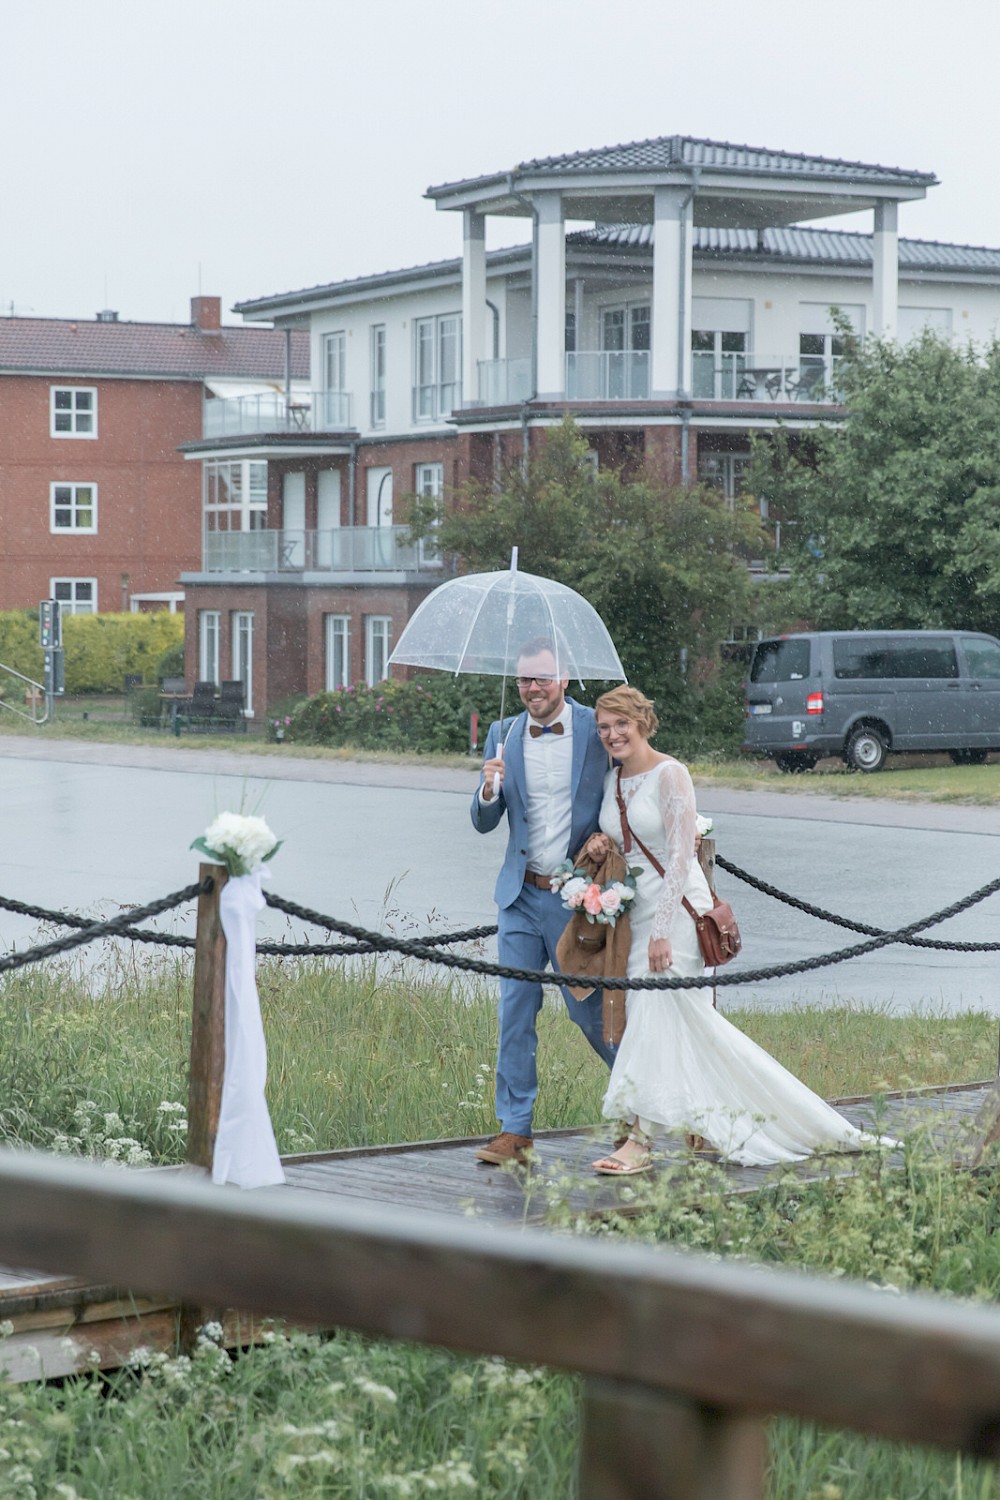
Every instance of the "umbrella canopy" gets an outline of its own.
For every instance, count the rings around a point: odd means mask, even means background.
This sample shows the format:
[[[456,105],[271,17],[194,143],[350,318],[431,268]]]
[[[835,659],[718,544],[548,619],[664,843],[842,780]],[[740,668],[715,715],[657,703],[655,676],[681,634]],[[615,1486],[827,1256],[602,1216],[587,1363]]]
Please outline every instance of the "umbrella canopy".
[[[390,663],[421,666],[451,672],[506,676],[515,670],[519,656],[527,649],[533,655],[547,647],[556,658],[562,676],[575,679],[624,680],[625,676],[615,647],[601,617],[579,593],[557,582],[516,570],[516,564],[507,570],[461,576],[441,584],[422,602],[406,626],[390,658]]]

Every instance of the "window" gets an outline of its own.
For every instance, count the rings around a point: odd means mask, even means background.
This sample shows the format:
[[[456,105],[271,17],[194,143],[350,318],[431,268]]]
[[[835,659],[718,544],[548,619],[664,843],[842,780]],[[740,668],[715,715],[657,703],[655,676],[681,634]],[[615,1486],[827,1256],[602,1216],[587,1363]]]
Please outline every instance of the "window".
[[[746,364],[748,335],[744,332],[701,329],[692,331],[692,393],[696,399],[735,399]]]
[[[764,641],[757,647],[750,675],[751,683],[774,683],[800,680],[808,676],[810,668],[810,641],[801,638],[781,638]]]
[[[824,304],[802,303],[800,308],[799,365],[799,400],[805,394],[812,394],[821,389],[828,397],[836,395],[835,382],[836,372],[841,359],[846,352],[847,340],[851,335],[860,339],[864,333],[864,308],[860,306],[836,306]],[[849,330],[846,336],[837,329],[833,322],[834,312],[848,323]]]
[[[449,314],[414,320],[414,377],[413,412],[415,420],[432,420],[449,415],[461,401],[461,318],[459,314]]]
[[[51,387],[50,392],[50,436],[55,437],[76,437],[93,439],[97,437],[97,389],[90,387]]]
[[[365,617],[365,680],[368,686],[372,687],[387,678],[391,635],[391,617],[370,615]]]
[[[963,637],[962,642],[969,676],[973,678],[986,679],[1000,679],[1000,647],[988,640]]]
[[[649,359],[651,324],[649,303],[636,303],[603,308],[601,322],[602,365],[598,397],[609,399],[645,399],[649,392]]]
[[[372,325],[371,330],[370,357],[371,367],[371,426],[376,427],[384,426],[386,417],[385,391],[386,377],[386,325]]]
[[[253,611],[234,611],[231,616],[232,654],[232,676],[243,683],[245,713],[250,717],[253,712],[252,690],[253,682],[253,635],[254,615]]]
[[[858,639],[845,638],[833,641],[834,676],[838,679],[855,680],[919,678],[954,679],[959,675],[955,646],[949,641],[940,639],[895,641],[882,637],[862,637]]]
[[[326,691],[333,691],[350,685],[350,615],[326,615]]]
[[[699,482],[719,491],[730,501],[730,506],[743,491],[746,473],[750,466],[750,453],[699,451],[698,462],[698,474]]]
[[[346,391],[346,332],[338,331],[324,336],[323,344],[324,354],[324,387],[326,391],[339,393]]]
[[[51,578],[50,583],[50,597],[58,601],[62,616],[70,614],[92,614],[97,612],[97,578]]]
[[[78,533],[93,534],[97,533],[97,486],[90,483],[53,483],[50,487],[50,532],[55,533],[69,531]]]
[[[204,524],[207,532],[252,531],[265,529],[267,520],[267,462],[254,460],[222,461],[209,460],[204,463]]]
[[[444,491],[444,463],[425,463],[416,465],[415,482],[416,493],[422,497],[441,499]],[[440,567],[442,559],[434,535],[428,534],[420,539],[418,550],[418,562],[421,567]]]
[[[220,678],[219,669],[220,652],[219,648],[220,626],[220,612],[213,610],[199,611],[198,620],[199,660],[199,680],[218,683]]]

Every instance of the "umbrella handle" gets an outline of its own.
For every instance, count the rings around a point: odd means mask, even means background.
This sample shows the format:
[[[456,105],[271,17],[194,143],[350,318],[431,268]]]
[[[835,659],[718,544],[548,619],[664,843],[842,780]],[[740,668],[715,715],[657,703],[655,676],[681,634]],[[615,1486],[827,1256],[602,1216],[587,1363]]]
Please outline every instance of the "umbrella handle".
[[[499,798],[501,783],[499,773],[494,772],[492,793],[494,801]],[[501,760],[504,756],[504,742],[500,741],[498,748],[498,755]]]

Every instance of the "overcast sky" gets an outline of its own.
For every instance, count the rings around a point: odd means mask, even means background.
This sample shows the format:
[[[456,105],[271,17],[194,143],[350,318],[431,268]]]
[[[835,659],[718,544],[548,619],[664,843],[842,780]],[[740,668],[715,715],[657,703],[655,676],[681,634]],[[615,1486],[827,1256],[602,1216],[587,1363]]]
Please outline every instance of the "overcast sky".
[[[1000,10],[997,0],[718,0],[434,0],[0,0],[0,309],[6,314],[89,318],[106,305],[127,319],[186,321],[192,293],[221,294],[225,311],[237,301],[461,253],[461,220],[423,200],[426,186],[511,167],[527,158],[676,133],[932,171],[941,179],[924,202],[901,207],[903,236],[1000,246],[998,173]],[[526,224],[492,220],[488,232],[491,247],[526,239]],[[868,222],[827,221],[831,227],[868,227]]]

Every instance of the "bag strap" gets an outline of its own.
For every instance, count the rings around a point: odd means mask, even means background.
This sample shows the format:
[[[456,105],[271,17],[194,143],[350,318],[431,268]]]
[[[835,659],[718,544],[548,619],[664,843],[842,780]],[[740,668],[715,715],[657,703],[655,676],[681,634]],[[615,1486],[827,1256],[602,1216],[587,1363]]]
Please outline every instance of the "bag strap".
[[[618,766],[616,774],[615,789],[621,823],[623,850],[627,855],[633,839],[662,879],[666,870],[639,837],[628,821],[627,809],[621,790],[621,766]],[[682,904],[696,923],[701,919],[686,896],[682,896]]]

